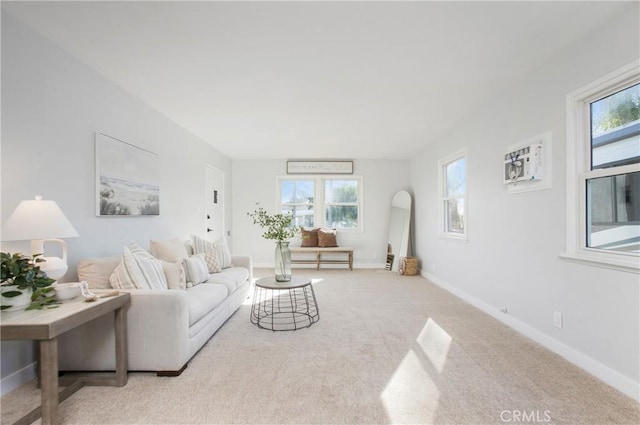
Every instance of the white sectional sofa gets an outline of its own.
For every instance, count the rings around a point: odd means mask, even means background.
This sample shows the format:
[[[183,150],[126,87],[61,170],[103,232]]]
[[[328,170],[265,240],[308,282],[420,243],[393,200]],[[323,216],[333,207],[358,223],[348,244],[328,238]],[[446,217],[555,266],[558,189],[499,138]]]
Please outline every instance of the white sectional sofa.
[[[182,290],[170,289],[137,289],[127,290],[131,295],[131,302],[127,309],[128,363],[130,371],[155,371],[160,376],[177,376],[184,370],[188,362],[225,322],[247,300],[252,280],[252,265],[250,256],[232,256],[233,266],[211,274],[206,282]],[[64,334],[59,339],[59,371],[115,371],[115,360],[113,318],[112,313]],[[120,256],[81,260],[78,269],[79,279],[88,281],[90,289],[105,288],[105,283],[120,261]]]

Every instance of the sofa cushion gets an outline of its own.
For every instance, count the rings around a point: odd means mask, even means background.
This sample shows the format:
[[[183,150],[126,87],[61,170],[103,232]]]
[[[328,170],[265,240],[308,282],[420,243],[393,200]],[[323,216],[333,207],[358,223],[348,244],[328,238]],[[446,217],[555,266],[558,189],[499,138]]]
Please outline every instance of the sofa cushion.
[[[179,261],[181,261],[189,256],[182,240],[178,238],[174,238],[174,239],[162,241],[156,240],[150,240],[150,251],[156,258],[173,263]]]
[[[111,275],[120,262],[122,256],[112,256],[108,257],[83,259],[79,262],[77,269],[78,279],[81,281],[86,281],[91,289],[112,289],[109,279]]]
[[[220,273],[211,274],[208,279],[206,283],[222,284],[228,289],[229,293],[233,292],[249,278],[249,272],[246,268],[242,267],[232,267],[225,269]]]
[[[206,315],[220,304],[228,296],[229,292],[225,286],[220,284],[204,284],[195,286],[186,290],[189,307],[189,325],[191,326]]]

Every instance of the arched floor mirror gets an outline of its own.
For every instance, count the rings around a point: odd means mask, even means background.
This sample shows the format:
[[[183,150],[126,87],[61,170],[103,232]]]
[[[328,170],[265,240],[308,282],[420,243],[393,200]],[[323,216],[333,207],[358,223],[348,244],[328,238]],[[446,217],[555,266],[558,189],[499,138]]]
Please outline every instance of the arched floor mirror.
[[[400,191],[394,195],[391,205],[388,239],[387,261],[386,270],[398,271],[400,258],[407,256],[409,251],[411,211],[412,201],[411,195],[406,191]]]

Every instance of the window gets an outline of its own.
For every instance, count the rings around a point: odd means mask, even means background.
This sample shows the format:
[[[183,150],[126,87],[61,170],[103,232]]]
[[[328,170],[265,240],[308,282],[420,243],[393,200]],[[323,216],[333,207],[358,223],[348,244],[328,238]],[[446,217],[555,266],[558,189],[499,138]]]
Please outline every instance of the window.
[[[308,227],[319,227],[362,230],[362,177],[312,177],[306,176],[302,178],[278,177],[279,203],[282,212],[291,212],[294,216],[294,223],[299,226]]]
[[[315,180],[283,180],[280,185],[280,199],[281,211],[284,213],[291,213],[294,218],[293,224],[297,226],[310,227],[314,227],[315,221],[315,202]]]
[[[569,171],[567,182],[567,249],[566,258],[637,272],[640,268],[640,150],[640,74],[637,64],[632,64],[567,96],[567,164]]]
[[[441,234],[455,238],[466,239],[467,231],[467,217],[466,213],[467,201],[466,174],[466,151],[461,151],[442,159],[438,162],[439,174],[440,208],[441,214]]]
[[[352,179],[326,179],[324,182],[324,198],[325,226],[332,228],[353,229],[359,227],[358,180]]]

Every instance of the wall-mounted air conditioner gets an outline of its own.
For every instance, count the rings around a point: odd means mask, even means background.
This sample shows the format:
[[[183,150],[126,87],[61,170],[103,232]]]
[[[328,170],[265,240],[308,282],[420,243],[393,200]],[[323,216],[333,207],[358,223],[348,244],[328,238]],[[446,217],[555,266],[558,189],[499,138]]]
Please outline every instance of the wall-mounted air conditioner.
[[[543,158],[542,154],[543,144],[531,144],[519,148],[504,155],[504,183],[508,184],[520,181],[535,180],[539,180],[543,179]]]

